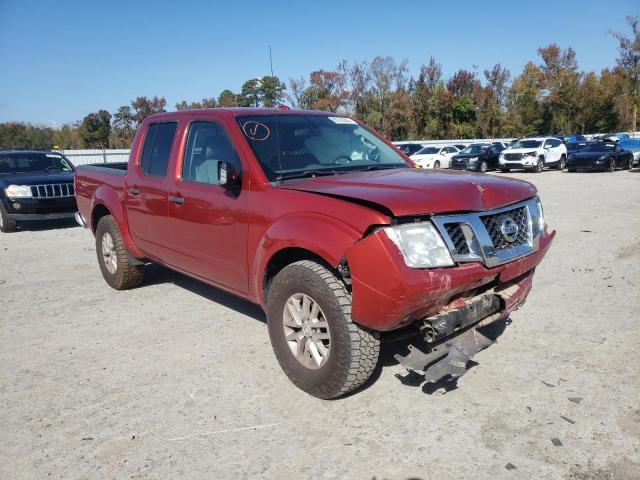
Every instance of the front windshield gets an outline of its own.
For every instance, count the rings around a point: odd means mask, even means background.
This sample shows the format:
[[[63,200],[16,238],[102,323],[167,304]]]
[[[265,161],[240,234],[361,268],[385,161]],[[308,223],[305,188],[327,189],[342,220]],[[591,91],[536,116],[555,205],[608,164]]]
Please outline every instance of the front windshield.
[[[460,153],[465,154],[479,154],[484,152],[488,147],[488,145],[476,144],[472,144],[467,147],[460,152]]]
[[[539,148],[542,142],[538,140],[520,140],[514,145],[510,148],[516,149],[529,148]]]
[[[599,142],[592,142],[587,144],[583,151],[588,152],[602,152],[611,151],[615,150],[615,143]]]
[[[25,152],[23,153],[12,153],[4,155],[0,155],[0,174],[51,172],[73,172],[73,167],[69,161],[64,157],[58,154],[44,153],[35,153]]]
[[[309,175],[340,173],[356,170],[409,167],[400,154],[366,129],[350,118],[336,116],[293,114],[271,114],[263,115],[239,116],[237,122],[269,180],[273,181]]]
[[[425,147],[416,153],[416,155],[431,154],[435,154],[439,153],[440,149],[441,148],[435,147]]]

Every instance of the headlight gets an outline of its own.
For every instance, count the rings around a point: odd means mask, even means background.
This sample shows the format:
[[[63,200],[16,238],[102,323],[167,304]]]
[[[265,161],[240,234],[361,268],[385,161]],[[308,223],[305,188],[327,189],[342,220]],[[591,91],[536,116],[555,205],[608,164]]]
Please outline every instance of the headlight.
[[[523,157],[531,156],[535,156],[536,152],[534,151],[530,152],[527,152],[523,153]]]
[[[607,155],[600,155],[602,156],[598,157],[598,160],[605,160],[607,159]]]
[[[429,222],[423,222],[419,223],[412,223],[383,228],[389,239],[398,247],[402,254],[406,265],[411,268],[431,268],[452,266],[454,263],[447,247],[435,227]]]
[[[536,197],[536,204],[538,211],[538,230],[541,235],[544,231],[544,227],[545,225],[543,209],[540,199],[538,198],[540,197]]]
[[[470,159],[469,157],[469,162],[471,163],[476,162],[478,161],[478,157],[471,157]]]
[[[5,188],[5,193],[7,197],[16,198],[31,198],[32,196],[31,188],[29,186],[21,185],[11,185]]]

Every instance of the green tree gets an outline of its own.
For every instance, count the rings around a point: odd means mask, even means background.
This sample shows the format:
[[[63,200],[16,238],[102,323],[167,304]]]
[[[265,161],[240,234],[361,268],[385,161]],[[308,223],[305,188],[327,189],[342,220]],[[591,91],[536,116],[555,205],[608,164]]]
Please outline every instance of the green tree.
[[[239,106],[246,107],[256,107],[260,106],[261,96],[261,82],[259,78],[255,78],[246,81],[241,88],[241,93],[237,97],[237,101]]]
[[[637,118],[638,106],[640,103],[640,31],[638,17],[627,16],[626,21],[631,30],[631,36],[627,37],[621,33],[612,33],[618,42],[619,56],[617,60],[618,67],[626,80],[631,107],[631,129],[634,133],[637,128]]]
[[[276,76],[264,76],[260,81],[259,96],[260,94],[260,101],[264,107],[271,108],[281,103],[284,98],[284,93],[286,90],[286,85]]]
[[[80,127],[80,134],[86,147],[91,148],[109,148],[109,138],[111,131],[111,114],[105,110],[100,110],[97,112],[91,113],[84,117],[83,121]]]
[[[220,94],[218,98],[218,102],[217,102],[220,107],[234,107],[238,106],[237,95],[231,91],[225,88]]]
[[[111,146],[117,148],[129,148],[131,144],[136,131],[134,115],[129,105],[123,105],[113,114],[112,127]]]

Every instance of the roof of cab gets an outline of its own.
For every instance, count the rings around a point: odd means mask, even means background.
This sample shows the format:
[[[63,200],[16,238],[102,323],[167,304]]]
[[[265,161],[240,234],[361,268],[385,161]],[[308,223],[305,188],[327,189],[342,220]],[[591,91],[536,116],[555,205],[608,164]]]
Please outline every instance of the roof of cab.
[[[225,108],[219,107],[217,108],[212,108],[185,110],[160,113],[151,115],[145,118],[145,121],[150,120],[168,118],[175,118],[215,114],[217,116],[230,116],[234,117],[248,115],[268,115],[276,113],[279,115],[291,115],[295,114],[316,115],[328,115],[333,116],[346,117],[347,115],[338,113],[314,110],[282,108],[250,107],[235,107]]]

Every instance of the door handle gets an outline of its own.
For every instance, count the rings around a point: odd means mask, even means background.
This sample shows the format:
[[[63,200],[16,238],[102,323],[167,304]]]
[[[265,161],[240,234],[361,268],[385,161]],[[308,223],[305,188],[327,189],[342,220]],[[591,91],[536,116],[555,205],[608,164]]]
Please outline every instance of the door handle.
[[[129,187],[128,189],[128,193],[132,195],[138,195],[140,192],[140,190],[136,188],[132,187]]]
[[[182,205],[184,202],[184,198],[180,196],[178,196],[171,195],[168,200],[177,205]]]

